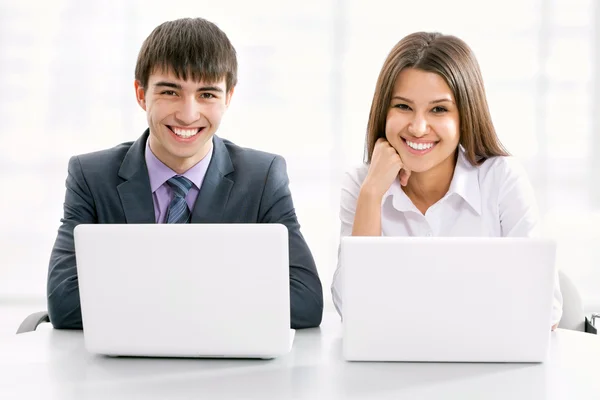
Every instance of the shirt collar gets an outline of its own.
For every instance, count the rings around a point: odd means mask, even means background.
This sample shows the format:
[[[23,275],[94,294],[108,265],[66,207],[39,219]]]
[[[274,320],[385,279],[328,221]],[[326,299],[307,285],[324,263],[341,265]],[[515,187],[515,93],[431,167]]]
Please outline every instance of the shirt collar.
[[[473,166],[467,158],[463,147],[459,145],[459,150],[453,178],[449,189],[449,193],[454,193],[462,197],[473,210],[479,215],[481,215],[481,201],[479,181],[479,170],[478,166]]]
[[[152,193],[153,193],[172,177],[177,175],[179,175],[157,158],[151,150],[149,144],[149,140],[146,141],[145,158],[147,166]],[[189,179],[197,189],[200,189],[212,157],[212,156],[214,146],[202,160],[181,175]]]
[[[459,146],[457,160],[454,173],[447,196],[454,194],[459,195],[477,214],[481,215],[481,201],[479,184],[478,167],[471,164],[466,157],[463,146]],[[385,194],[383,198],[382,203],[386,201],[388,197],[392,196],[392,203],[395,209],[402,212],[412,211],[419,212],[418,210],[403,190],[398,179],[396,179]]]
[[[421,213],[402,189],[399,179],[395,179],[392,183],[387,191],[383,197],[382,204],[391,196],[392,200],[393,207],[399,211],[404,212],[413,211],[419,213]]]

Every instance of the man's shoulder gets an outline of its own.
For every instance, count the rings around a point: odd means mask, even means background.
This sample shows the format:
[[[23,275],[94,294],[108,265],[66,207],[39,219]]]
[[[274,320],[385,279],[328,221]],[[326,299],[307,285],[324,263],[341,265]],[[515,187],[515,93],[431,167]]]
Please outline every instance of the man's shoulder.
[[[277,154],[252,148],[240,146],[227,139],[221,139],[229,154],[236,171],[241,169],[244,170],[248,169],[255,170],[268,170],[272,164],[276,159],[285,162],[283,157]]]
[[[79,154],[73,157],[78,159],[81,164],[89,167],[93,167],[97,166],[101,167],[105,167],[112,164],[120,165],[129,150],[133,144],[133,141],[132,141],[122,143],[110,148],[86,153]]]
[[[112,185],[118,182],[118,175],[124,159],[131,148],[134,142],[125,142],[111,148],[75,155],[69,161],[69,173],[86,180],[88,184],[93,186],[98,185],[102,186],[106,184]]]

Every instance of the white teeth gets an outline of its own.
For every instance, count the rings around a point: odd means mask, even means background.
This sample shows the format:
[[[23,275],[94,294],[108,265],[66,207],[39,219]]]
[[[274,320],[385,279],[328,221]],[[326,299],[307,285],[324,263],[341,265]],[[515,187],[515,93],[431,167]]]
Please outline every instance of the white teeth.
[[[423,150],[430,149],[432,146],[433,148],[434,143],[416,143],[408,141],[406,141],[407,145],[412,148],[416,150]]]
[[[178,136],[182,137],[183,138],[189,138],[195,135],[200,131],[198,128],[192,129],[184,129],[172,127],[172,131]]]

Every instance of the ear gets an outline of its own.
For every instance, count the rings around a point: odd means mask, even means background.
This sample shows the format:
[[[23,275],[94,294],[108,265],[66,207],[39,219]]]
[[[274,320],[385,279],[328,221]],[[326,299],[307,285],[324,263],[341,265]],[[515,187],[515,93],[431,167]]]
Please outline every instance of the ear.
[[[140,81],[135,79],[134,84],[136,96],[136,99],[141,108],[145,111],[146,111],[146,103],[145,88],[143,88]]]
[[[228,92],[226,95],[226,106],[229,107],[231,100],[232,97],[235,89],[235,87],[232,87]]]

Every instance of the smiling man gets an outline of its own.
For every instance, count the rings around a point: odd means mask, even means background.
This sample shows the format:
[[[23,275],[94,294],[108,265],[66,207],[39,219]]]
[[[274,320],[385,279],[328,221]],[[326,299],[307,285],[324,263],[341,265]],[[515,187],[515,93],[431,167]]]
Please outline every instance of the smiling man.
[[[310,251],[301,233],[289,188],[285,160],[279,156],[237,146],[215,135],[231,100],[237,80],[237,65],[236,52],[225,34],[215,24],[200,18],[166,22],[157,27],[144,42],[138,56],[135,72],[135,91],[138,104],[146,113],[149,128],[134,142],[123,143],[111,149],[72,157],[69,162],[63,218],[50,259],[47,290],[49,316],[54,328],[82,329],[82,321],[73,235],[74,226],[86,223],[282,223],[288,228],[289,241],[291,328],[317,327],[322,319],[323,300],[321,283]],[[190,264],[198,256],[198,251],[190,251]]]

